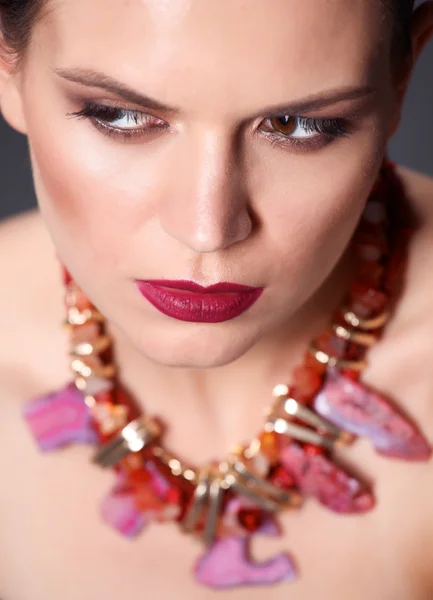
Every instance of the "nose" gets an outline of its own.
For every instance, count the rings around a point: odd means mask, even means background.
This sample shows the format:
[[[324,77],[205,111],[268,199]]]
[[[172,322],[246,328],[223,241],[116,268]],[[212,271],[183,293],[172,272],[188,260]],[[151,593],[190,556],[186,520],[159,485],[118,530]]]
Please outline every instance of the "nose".
[[[181,243],[197,253],[210,253],[227,248],[248,238],[252,230],[252,225],[247,188],[241,158],[234,142],[215,132],[208,132],[204,134],[197,133],[179,143],[171,161],[170,182],[166,188],[159,209],[160,224],[164,231]]]

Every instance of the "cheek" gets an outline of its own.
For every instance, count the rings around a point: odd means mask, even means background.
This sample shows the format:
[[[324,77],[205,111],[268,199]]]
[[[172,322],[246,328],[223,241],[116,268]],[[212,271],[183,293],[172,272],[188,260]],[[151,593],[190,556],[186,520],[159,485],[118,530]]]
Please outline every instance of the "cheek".
[[[273,258],[274,280],[296,288],[299,294],[308,294],[328,276],[349,243],[382,163],[384,149],[377,140],[365,137],[364,144],[353,145],[350,152],[344,143],[314,155],[308,155],[287,159],[284,165],[275,160],[273,167],[255,179],[255,204],[264,233],[262,252],[266,248],[266,255]]]
[[[101,265],[102,269],[110,269],[117,265],[121,257],[128,253],[128,249],[139,229],[152,220],[156,207],[152,201],[157,184],[153,179],[155,171],[149,162],[143,161],[138,165],[138,161],[108,145],[106,141],[94,141],[98,136],[92,131],[87,137],[69,131],[60,125],[57,132],[46,132],[35,127],[29,135],[35,184],[40,208],[61,257],[69,266],[82,262],[85,255],[87,263]],[[75,130],[84,128],[75,124]],[[74,130],[74,123],[69,128]]]

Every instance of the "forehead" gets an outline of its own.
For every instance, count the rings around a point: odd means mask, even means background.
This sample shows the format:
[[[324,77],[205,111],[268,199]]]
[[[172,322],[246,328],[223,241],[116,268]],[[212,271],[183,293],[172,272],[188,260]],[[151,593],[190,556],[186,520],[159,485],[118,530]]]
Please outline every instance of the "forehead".
[[[205,92],[209,98],[229,97],[232,105],[261,97],[268,103],[292,97],[300,97],[333,87],[371,83],[381,77],[388,64],[389,35],[383,24],[379,0],[91,0],[54,0],[53,10],[39,32],[42,47],[51,66],[58,68],[82,67],[101,71],[168,103],[187,104]]]

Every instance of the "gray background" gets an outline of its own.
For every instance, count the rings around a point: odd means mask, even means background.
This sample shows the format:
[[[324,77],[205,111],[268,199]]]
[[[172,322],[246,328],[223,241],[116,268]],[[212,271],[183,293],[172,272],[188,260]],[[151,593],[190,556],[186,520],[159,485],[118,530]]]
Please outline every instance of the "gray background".
[[[433,175],[433,42],[429,43],[423,54],[416,68],[406,101],[404,110],[403,121],[397,134],[392,141],[389,148],[391,158],[400,163],[427,173]],[[27,148],[26,138],[10,129],[0,116],[0,219],[9,215],[29,209],[36,205],[31,176],[30,165]]]

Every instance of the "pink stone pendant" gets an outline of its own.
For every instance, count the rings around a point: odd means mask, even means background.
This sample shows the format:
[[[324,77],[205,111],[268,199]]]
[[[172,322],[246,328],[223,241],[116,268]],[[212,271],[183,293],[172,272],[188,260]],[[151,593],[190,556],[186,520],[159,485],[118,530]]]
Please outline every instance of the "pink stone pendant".
[[[262,563],[254,563],[249,556],[248,543],[249,537],[233,537],[217,540],[196,564],[195,573],[196,580],[201,584],[214,589],[225,589],[243,586],[269,585],[284,582],[291,582],[297,578],[297,571],[294,563],[288,555],[280,554]]]
[[[427,461],[431,454],[431,447],[416,427],[394,407],[392,403],[383,396],[364,385],[356,382],[336,371],[330,371],[324,386],[315,399],[314,407],[317,413],[332,423],[350,433],[368,438],[380,454],[390,457],[413,461]]]
[[[320,454],[308,454],[298,443],[290,443],[282,450],[281,457],[282,466],[295,481],[303,495],[316,497],[322,504],[334,512],[350,514],[367,512],[373,508],[375,503],[373,494],[359,481],[355,477],[351,476],[327,457]]]
[[[112,489],[103,500],[101,508],[101,515],[104,522],[111,526],[123,536],[129,538],[134,538],[154,519],[154,515],[150,512],[139,511],[136,507],[134,494],[129,490],[125,488],[123,476],[119,476],[118,480]]]
[[[98,436],[93,424],[93,419],[81,393],[73,383],[60,390],[46,395],[27,403],[24,408],[24,417],[28,424],[39,447],[43,451],[53,451],[73,443],[92,444],[96,445],[98,441]]]

